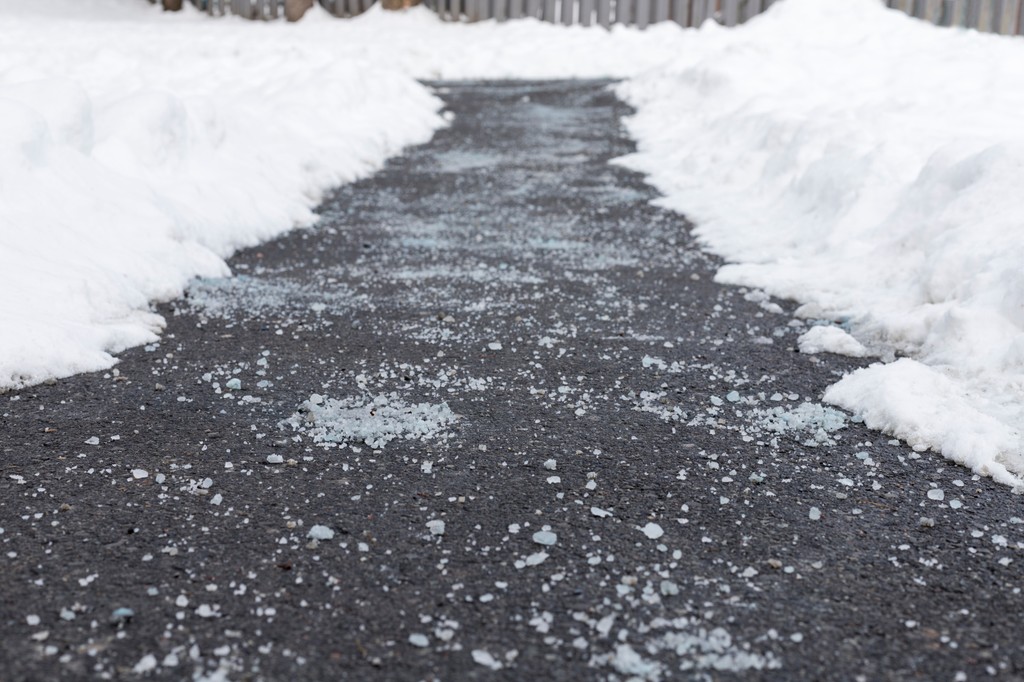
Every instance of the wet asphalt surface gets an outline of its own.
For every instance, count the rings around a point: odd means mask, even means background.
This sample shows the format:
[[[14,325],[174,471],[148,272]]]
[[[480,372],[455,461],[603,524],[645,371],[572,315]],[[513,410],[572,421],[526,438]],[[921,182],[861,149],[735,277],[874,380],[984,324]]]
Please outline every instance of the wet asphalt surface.
[[[601,82],[436,84],[454,115],[453,125],[369,179],[341,188],[323,203],[321,224],[235,256],[233,280],[196,282],[186,299],[161,307],[169,323],[161,343],[124,352],[116,371],[84,375],[0,396],[0,562],[0,680],[464,680],[702,679],[835,680],[1024,678],[1018,614],[1022,612],[1021,498],[930,453],[918,454],[817,405],[823,389],[854,361],[793,351],[806,323],[792,320],[789,304],[711,282],[717,262],[696,248],[685,219],[647,204],[655,195],[639,176],[607,162],[633,149],[620,124],[629,112]],[[367,400],[376,408],[424,415],[417,435],[376,425]],[[350,410],[348,432],[313,420],[310,397],[323,408]],[[795,414],[807,417],[808,428],[778,428]]]

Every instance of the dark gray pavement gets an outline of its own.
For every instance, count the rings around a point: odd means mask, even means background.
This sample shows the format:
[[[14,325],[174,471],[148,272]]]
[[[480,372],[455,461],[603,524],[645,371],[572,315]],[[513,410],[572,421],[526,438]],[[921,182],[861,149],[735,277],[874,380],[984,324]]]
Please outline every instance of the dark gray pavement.
[[[324,201],[321,224],[236,256],[236,280],[197,282],[186,299],[162,308],[169,324],[161,343],[125,352],[116,372],[91,374],[0,396],[0,680],[532,680],[639,679],[892,680],[1021,679],[1024,673],[1020,628],[1024,530],[1021,498],[930,453],[917,454],[817,404],[822,390],[853,361],[793,352],[804,325],[756,292],[712,284],[716,261],[696,249],[684,218],[647,205],[654,194],[638,175],[607,163],[632,149],[619,124],[627,112],[602,83],[449,84],[439,88],[455,117],[450,129]],[[388,438],[358,402],[378,398],[375,418],[419,406],[426,434],[396,438],[375,449],[353,433]],[[286,423],[313,394],[344,402],[351,418],[332,448],[316,443],[315,408]],[[333,530],[333,538],[310,539],[314,524]]]

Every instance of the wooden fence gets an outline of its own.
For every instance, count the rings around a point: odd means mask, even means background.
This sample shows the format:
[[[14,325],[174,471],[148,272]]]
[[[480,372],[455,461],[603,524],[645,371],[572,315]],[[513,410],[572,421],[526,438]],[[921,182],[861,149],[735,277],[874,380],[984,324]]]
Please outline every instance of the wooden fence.
[[[228,14],[237,15],[248,19],[261,20],[272,20],[284,16],[283,5],[283,0],[191,0],[192,4],[204,11],[215,16],[222,16]],[[342,17],[356,16],[370,8],[377,0],[318,0],[319,5],[335,16]]]
[[[554,23],[609,27],[613,24],[633,25],[642,28],[661,21],[673,21],[683,26],[698,26],[708,19],[713,19],[727,26],[734,26],[768,9],[777,0],[425,0],[444,19],[454,21],[504,20],[531,17]],[[958,26],[1011,35],[1024,35],[1024,0],[888,0],[887,5],[921,19],[943,26]]]

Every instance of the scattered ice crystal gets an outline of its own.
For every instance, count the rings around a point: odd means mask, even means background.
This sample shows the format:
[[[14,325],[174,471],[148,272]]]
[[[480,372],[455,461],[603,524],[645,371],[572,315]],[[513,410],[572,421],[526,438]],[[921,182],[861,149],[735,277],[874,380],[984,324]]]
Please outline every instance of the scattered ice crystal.
[[[557,534],[550,531],[539,531],[533,534],[532,538],[535,543],[546,546],[554,546],[557,542]]]
[[[321,525],[313,525],[307,533],[307,537],[316,540],[331,540],[335,535],[335,531],[327,526]]]
[[[268,454],[265,460],[268,464],[279,464],[284,462],[283,456],[276,454]]]
[[[488,349],[493,351],[497,351],[502,349],[502,344],[499,342],[492,342],[488,344]]]
[[[99,445],[100,442],[98,437],[94,436],[91,437],[84,441],[84,444],[96,446],[94,445]]]
[[[444,535],[446,529],[444,520],[435,519],[427,522],[426,525],[431,535],[438,536]]]
[[[407,404],[395,393],[377,395],[373,398],[361,397],[336,400],[314,394],[300,406],[298,413],[281,423],[308,434],[314,442],[324,444],[361,442],[376,450],[397,438],[422,439],[437,436],[444,427],[458,420],[446,403],[433,404],[427,403]]]
[[[821,519],[821,511],[816,507],[811,507],[809,511],[809,516],[810,520],[815,521]]]
[[[429,640],[427,636],[421,633],[411,633],[408,638],[409,643],[414,646],[420,648],[425,648],[429,646]]]
[[[543,464],[544,468],[548,470],[553,471],[557,469],[557,461],[554,459],[548,459]]]
[[[927,497],[932,500],[939,501],[944,500],[944,491],[940,488],[933,488],[927,491]]]
[[[660,538],[665,534],[663,529],[658,523],[650,522],[639,529],[650,539],[655,540]]]
[[[472,659],[477,663],[494,671],[500,670],[503,667],[501,663],[494,658],[490,653],[484,650],[477,649],[471,652]]]
[[[149,476],[149,472],[143,469],[138,469],[138,468],[131,471],[133,478],[138,479],[144,479]]]

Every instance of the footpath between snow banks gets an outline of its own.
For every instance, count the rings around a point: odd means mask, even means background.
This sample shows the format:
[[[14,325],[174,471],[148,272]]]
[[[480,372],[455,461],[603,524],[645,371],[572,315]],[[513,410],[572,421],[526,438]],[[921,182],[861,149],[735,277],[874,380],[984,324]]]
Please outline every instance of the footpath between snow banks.
[[[1024,40],[935,28],[882,8],[876,0],[786,0],[741,28],[688,30],[665,24],[644,32],[553,27],[532,21],[471,25],[442,24],[424,10],[338,21],[315,12],[297,25],[212,21],[193,11],[172,17],[136,0],[55,0],[45,4],[0,0],[0,281],[0,389],[112,366],[111,352],[154,340],[163,322],[147,304],[179,295],[191,276],[224,274],[229,253],[313,221],[312,209],[325,189],[369,174],[404,146],[424,142],[444,123],[437,99],[413,79],[623,77],[619,93],[639,110],[629,124],[640,151],[622,162],[646,173],[665,195],[664,204],[694,218],[705,246],[730,261],[718,278],[798,300],[801,315],[842,325],[813,330],[801,348],[905,358],[857,371],[830,388],[825,399],[864,416],[868,424],[1017,487],[1024,470],[1024,230],[1024,130],[1016,121],[1024,107]]]

